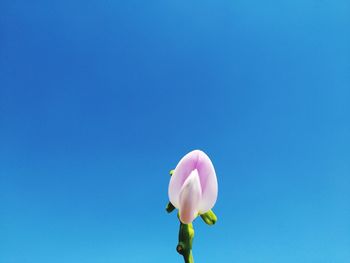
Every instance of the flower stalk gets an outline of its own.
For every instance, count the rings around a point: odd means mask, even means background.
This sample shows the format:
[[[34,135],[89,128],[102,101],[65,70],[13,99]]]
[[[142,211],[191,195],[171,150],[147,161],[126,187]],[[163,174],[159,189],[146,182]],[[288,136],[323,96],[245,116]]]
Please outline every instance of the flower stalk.
[[[218,186],[215,171],[210,159],[203,151],[196,150],[189,153],[181,159],[175,170],[170,171],[171,181],[170,179],[168,195],[170,200],[166,207],[166,211],[170,213],[176,209],[178,209],[177,215],[180,222],[178,242],[176,249],[179,254],[183,256],[185,263],[194,263],[192,252],[192,247],[194,235],[194,229],[192,223],[199,215],[207,225],[214,225],[218,219],[215,214],[211,209],[216,202]]]
[[[183,256],[185,263],[194,263],[194,260],[192,254],[192,245],[194,234],[194,230],[192,224],[193,223],[188,224],[184,224],[180,222],[179,236],[179,240],[178,244],[176,248],[177,252]]]

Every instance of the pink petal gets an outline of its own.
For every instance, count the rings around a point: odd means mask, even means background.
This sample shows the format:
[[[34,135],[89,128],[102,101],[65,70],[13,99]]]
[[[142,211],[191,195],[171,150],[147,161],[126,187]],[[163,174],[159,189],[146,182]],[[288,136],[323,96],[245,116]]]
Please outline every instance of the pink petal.
[[[195,219],[198,214],[198,207],[201,200],[201,187],[198,172],[195,168],[187,178],[182,187],[180,192],[179,203],[179,213],[181,222],[185,224],[189,224]]]
[[[217,197],[218,188],[216,174],[212,163],[208,156],[203,152],[199,150],[194,150],[184,156],[180,161],[176,167],[172,176],[169,184],[169,188],[168,192],[170,201],[176,208],[179,208],[179,203],[180,191],[186,180],[193,170],[197,169],[199,177],[202,195],[202,198],[199,205],[199,212],[204,213],[211,209],[214,205],[216,201]]]
[[[168,192],[170,202],[177,208],[179,208],[179,199],[180,191],[184,183],[187,178],[195,168],[198,158],[198,151],[192,151],[184,156],[180,161],[176,167],[172,176],[170,180]]]
[[[199,207],[199,211],[201,214],[206,212],[210,210],[214,205],[217,199],[218,191],[218,186],[216,174],[214,167],[211,161],[207,155],[203,152],[200,152],[197,167],[201,184],[202,190],[202,198]]]

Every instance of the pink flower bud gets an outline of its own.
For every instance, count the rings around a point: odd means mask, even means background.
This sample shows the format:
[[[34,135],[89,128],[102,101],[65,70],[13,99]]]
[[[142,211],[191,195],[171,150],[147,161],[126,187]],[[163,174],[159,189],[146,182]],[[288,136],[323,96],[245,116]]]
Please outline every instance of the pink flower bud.
[[[218,185],[215,170],[211,161],[205,153],[199,150],[194,150],[183,157],[176,167],[170,181],[168,193],[170,201],[179,211],[180,219],[182,223],[187,224],[191,223],[196,218],[198,214],[203,214],[210,210],[214,205],[216,201],[218,192]]]

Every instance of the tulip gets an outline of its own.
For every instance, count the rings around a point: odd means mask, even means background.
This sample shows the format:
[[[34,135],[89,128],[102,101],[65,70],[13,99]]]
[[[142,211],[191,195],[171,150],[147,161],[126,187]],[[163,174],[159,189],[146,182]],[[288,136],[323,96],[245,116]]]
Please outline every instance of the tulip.
[[[179,210],[179,219],[184,224],[190,224],[199,215],[201,215],[204,221],[209,224],[215,223],[216,217],[213,219],[208,219],[208,214],[210,217],[211,210],[217,199],[218,189],[218,185],[214,167],[208,156],[202,151],[198,150],[194,150],[184,156],[180,161],[172,173],[169,185],[168,193],[170,202],[173,206]]]

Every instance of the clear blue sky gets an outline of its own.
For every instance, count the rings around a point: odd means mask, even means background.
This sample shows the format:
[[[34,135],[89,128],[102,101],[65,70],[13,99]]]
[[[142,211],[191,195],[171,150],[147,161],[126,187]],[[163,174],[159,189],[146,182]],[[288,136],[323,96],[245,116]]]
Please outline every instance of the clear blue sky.
[[[75,1],[61,0],[48,1],[0,0],[0,263],[179,263],[183,260],[176,252],[178,222],[175,214],[167,215],[164,210],[167,201],[168,173],[183,155],[193,149],[202,149],[211,157],[217,171],[219,186],[219,197],[215,210],[219,218],[217,225],[209,228],[199,220],[195,221],[194,255],[197,263],[223,262],[246,263],[350,263],[350,2],[325,0],[269,1],[224,0],[128,1],[95,0]]]

